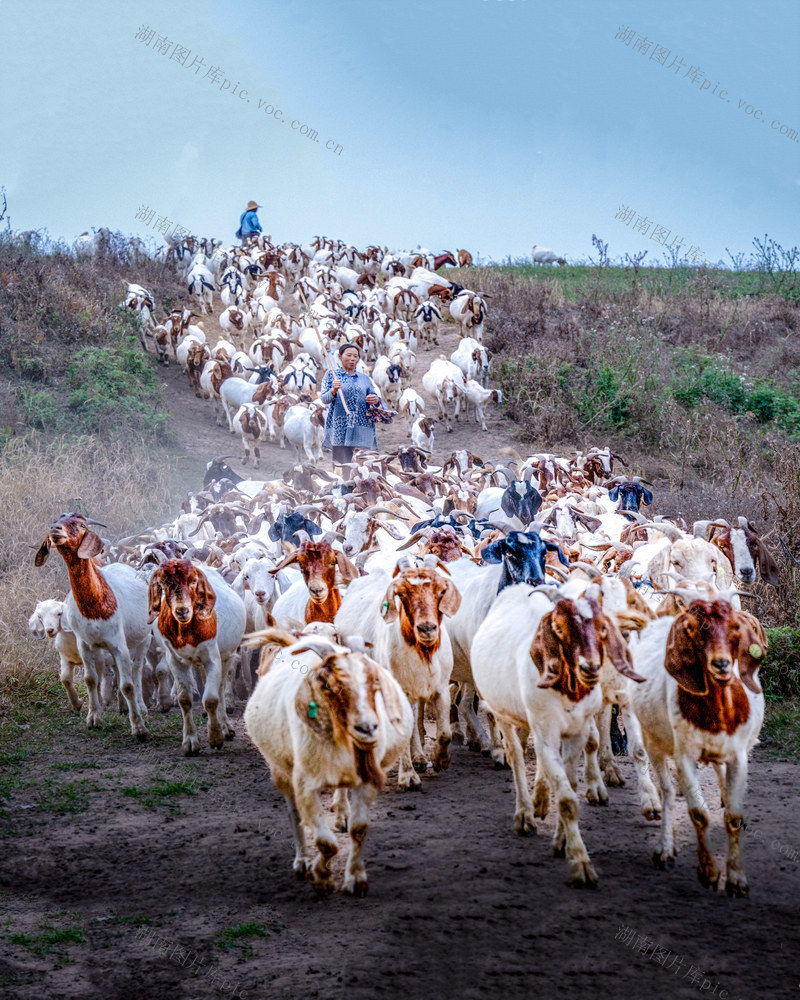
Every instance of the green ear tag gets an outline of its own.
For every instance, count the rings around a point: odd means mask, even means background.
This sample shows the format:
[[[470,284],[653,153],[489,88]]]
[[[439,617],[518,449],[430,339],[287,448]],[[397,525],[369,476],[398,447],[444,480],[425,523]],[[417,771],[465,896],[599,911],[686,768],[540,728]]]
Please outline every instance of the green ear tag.
[[[308,708],[308,717],[312,719],[317,718],[318,713],[318,709],[316,701],[310,701]]]
[[[385,617],[388,612],[389,602],[385,600],[381,606],[381,615]]]

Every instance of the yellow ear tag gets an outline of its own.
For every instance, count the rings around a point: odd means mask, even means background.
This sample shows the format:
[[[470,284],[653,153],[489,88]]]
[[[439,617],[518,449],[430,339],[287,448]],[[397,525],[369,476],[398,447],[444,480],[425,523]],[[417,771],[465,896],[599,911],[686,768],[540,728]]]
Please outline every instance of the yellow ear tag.
[[[762,647],[758,644],[754,643],[749,646],[748,652],[752,658],[757,659],[763,657],[763,652]]]
[[[308,708],[308,717],[312,719],[317,718],[318,713],[318,709],[317,705],[315,701],[310,701]]]

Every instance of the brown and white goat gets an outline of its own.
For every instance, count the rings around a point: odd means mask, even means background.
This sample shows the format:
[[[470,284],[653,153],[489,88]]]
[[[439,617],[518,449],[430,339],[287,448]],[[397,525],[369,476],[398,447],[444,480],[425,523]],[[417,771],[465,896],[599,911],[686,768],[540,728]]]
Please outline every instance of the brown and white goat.
[[[235,732],[226,712],[225,691],[230,666],[245,632],[246,614],[243,601],[217,572],[207,566],[201,569],[186,559],[167,560],[156,568],[151,577],[148,592],[148,622],[155,622],[165,650],[167,662],[178,689],[178,700],[183,713],[182,750],[186,756],[199,752],[200,744],[192,714],[193,669],[198,667],[205,681],[201,700],[208,719],[209,746],[220,750],[225,739],[232,740]]]
[[[373,646],[373,655],[377,661],[389,667],[411,703],[418,711],[426,701],[432,706],[436,718],[437,746],[433,759],[433,769],[440,772],[449,766],[449,746],[451,739],[449,682],[453,661],[452,646],[443,618],[454,616],[460,604],[460,595],[446,570],[427,566],[417,568],[397,564],[393,578],[376,571],[350,584],[334,623],[339,634],[344,637],[360,636]],[[398,777],[399,785],[406,788],[421,785],[418,773],[424,773],[428,766],[418,729],[415,725],[413,735],[401,758]]]
[[[293,552],[288,555],[270,572],[276,574],[295,563],[299,566],[303,579],[294,584],[276,601],[273,612],[276,623],[282,626],[290,626],[296,623],[316,621],[333,622],[342,602],[336,582],[336,572],[338,568],[344,582],[348,583],[358,577],[358,571],[342,552],[333,549],[328,540],[316,541],[306,540]]]
[[[699,785],[697,763],[710,763],[715,766],[722,796],[728,844],[726,890],[729,896],[742,896],[749,891],[741,860],[740,836],[744,826],[744,804],[749,752],[757,741],[764,715],[764,697],[756,674],[766,652],[766,636],[759,622],[750,614],[735,610],[724,598],[695,601],[674,619],[661,618],[644,628],[633,652],[635,668],[647,681],[630,692],[630,704],[640,725],[645,747],[661,787],[663,814],[660,843],[652,858],[657,868],[668,870],[674,868],[676,852],[673,829],[675,792],[667,761],[674,759],[679,784],[697,835],[698,878],[703,886],[717,889],[719,872],[705,838],[711,819]]]
[[[118,688],[126,701],[132,733],[140,740],[146,739],[147,732],[143,717],[147,714],[142,695],[142,668],[151,636],[146,612],[147,590],[145,582],[132,567],[120,562],[100,567],[94,559],[103,549],[103,540],[88,527],[90,523],[82,514],[63,513],[51,527],[34,560],[36,566],[42,566],[48,557],[51,546],[55,546],[67,565],[71,590],[63,606],[76,640],[78,652],[84,665],[84,673],[89,699],[87,727],[100,726],[103,712],[99,694],[99,684],[103,671],[103,661],[99,651],[106,650],[111,654],[117,674]]]
[[[269,766],[275,785],[287,800],[295,846],[294,871],[304,876],[319,895],[328,895],[334,888],[330,863],[339,848],[319,793],[331,787],[347,794],[351,845],[343,885],[344,892],[363,898],[368,892],[368,878],[361,854],[369,828],[369,809],[385,782],[385,774],[409,742],[413,725],[412,711],[399,684],[385,667],[365,655],[316,636],[299,639],[274,632],[268,637],[288,645],[277,653],[267,673],[261,677],[243,715],[247,732]],[[311,829],[317,853],[312,862],[306,854],[304,827]]]
[[[578,828],[577,767],[582,749],[587,748],[587,784],[593,779],[589,758],[598,749],[594,718],[603,703],[599,679],[604,653],[618,671],[637,681],[626,644],[614,622],[601,612],[595,600],[589,598],[559,599],[554,608],[549,598],[526,585],[515,585],[502,590],[475,636],[470,654],[474,679],[481,697],[502,727],[516,788],[515,830],[522,835],[535,833],[534,817],[546,817],[549,804],[549,785],[555,796],[559,812],[552,844],[556,854],[567,858],[572,886],[595,886],[597,878]],[[533,734],[537,766],[533,802],[528,789],[523,750],[529,733]]]

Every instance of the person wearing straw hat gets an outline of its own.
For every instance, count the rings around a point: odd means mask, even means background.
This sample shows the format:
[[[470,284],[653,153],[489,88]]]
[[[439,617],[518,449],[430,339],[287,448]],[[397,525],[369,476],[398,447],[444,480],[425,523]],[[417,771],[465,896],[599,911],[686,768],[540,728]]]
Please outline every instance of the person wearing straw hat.
[[[367,419],[367,405],[376,406],[380,401],[373,384],[367,375],[356,370],[361,353],[357,344],[345,343],[338,348],[339,366],[330,368],[324,375],[319,399],[328,406],[323,447],[332,449],[333,462],[339,466],[351,461],[355,447],[377,450],[376,426]],[[342,396],[347,404],[347,410],[342,404]]]
[[[257,216],[256,212],[261,206],[252,200],[248,202],[245,212],[240,216],[240,226],[235,235],[241,241],[243,246],[247,243],[252,235],[262,232],[262,228]]]

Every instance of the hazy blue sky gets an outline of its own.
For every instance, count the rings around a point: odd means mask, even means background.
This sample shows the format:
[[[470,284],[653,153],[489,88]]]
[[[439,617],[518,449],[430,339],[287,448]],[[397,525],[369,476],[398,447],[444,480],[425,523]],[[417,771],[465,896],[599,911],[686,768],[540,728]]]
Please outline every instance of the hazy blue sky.
[[[305,241],[319,232],[361,245],[376,242],[395,248],[466,248],[496,259],[528,255],[534,242],[573,258],[587,258],[593,232],[608,240],[612,256],[645,249],[660,259],[663,248],[653,237],[682,240],[715,261],[729,248],[750,251],[752,238],[767,232],[785,246],[800,243],[800,5],[799,0],[618,2],[588,0],[269,0],[109,3],[105,0],[1,0],[0,5],[0,87],[3,115],[0,167],[15,230],[46,226],[52,235],[71,240],[82,231],[103,225],[146,236],[154,230],[135,215],[143,204],[174,224],[231,241],[247,199],[260,201],[262,225],[275,239]],[[292,121],[317,129],[319,141],[302,136]],[[627,225],[615,217],[622,204],[634,213]],[[143,25],[156,33],[149,43],[136,37]],[[156,39],[166,36],[167,55],[156,50]],[[191,51],[183,66],[177,44]],[[623,25],[633,35],[615,38]]]

